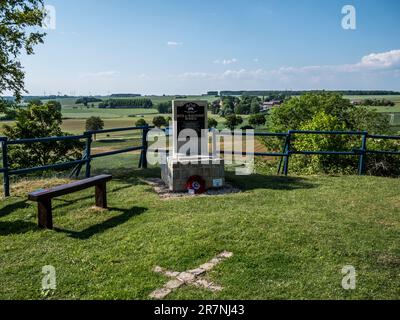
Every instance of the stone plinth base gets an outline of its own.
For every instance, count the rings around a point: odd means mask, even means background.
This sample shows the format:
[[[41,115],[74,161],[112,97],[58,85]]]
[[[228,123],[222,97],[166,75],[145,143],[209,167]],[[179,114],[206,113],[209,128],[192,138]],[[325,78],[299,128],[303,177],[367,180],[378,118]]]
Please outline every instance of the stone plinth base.
[[[162,179],[172,192],[186,192],[186,183],[191,176],[200,176],[206,181],[206,189],[210,189],[217,186],[215,183],[223,183],[217,187],[223,187],[225,183],[225,175],[224,160],[210,157],[184,157],[168,157],[166,163],[161,165],[161,169]]]

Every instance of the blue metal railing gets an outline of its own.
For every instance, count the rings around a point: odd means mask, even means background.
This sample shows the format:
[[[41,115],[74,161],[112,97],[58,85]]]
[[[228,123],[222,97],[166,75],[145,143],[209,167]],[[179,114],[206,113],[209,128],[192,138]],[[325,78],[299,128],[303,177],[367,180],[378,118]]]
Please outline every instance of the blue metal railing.
[[[400,136],[378,135],[371,135],[367,132],[363,131],[314,131],[292,130],[286,133],[256,132],[249,134],[245,132],[241,133],[244,136],[277,137],[285,138],[285,144],[284,142],[283,152],[264,152],[252,153],[228,151],[221,151],[221,154],[240,154],[244,156],[248,155],[272,157],[281,157],[281,161],[278,168],[278,174],[282,173],[288,175],[290,159],[291,155],[332,155],[355,156],[359,156],[359,164],[358,171],[359,175],[364,175],[366,171],[366,156],[369,154],[396,155],[400,155],[400,151],[369,150],[367,146],[368,139],[400,140]],[[300,150],[294,150],[292,147],[293,136],[300,134],[313,135],[341,135],[358,136],[362,138],[361,142],[360,149],[350,150],[352,151],[322,151]],[[232,135],[235,133],[227,133],[221,132],[220,135]]]
[[[85,164],[85,177],[91,177],[91,161],[94,159],[128,152],[141,150],[139,167],[143,168],[147,168],[147,160],[146,156],[147,152],[147,142],[143,143],[146,139],[148,131],[153,127],[145,126],[142,127],[130,127],[91,131],[87,131],[83,135],[37,138],[13,140],[9,140],[5,137],[0,137],[0,141],[2,152],[2,167],[0,171],[3,175],[3,182],[4,194],[6,197],[10,196],[10,176],[15,175],[22,175],[41,171],[54,170],[75,167],[73,173],[78,177],[82,167]],[[27,145],[36,143],[40,143],[64,141],[70,141],[72,140],[78,141],[81,140],[85,140],[86,144],[82,159],[67,162],[28,168],[18,169],[13,169],[9,167],[8,146],[19,145]],[[91,150],[92,149],[93,135],[105,133],[110,133],[128,131],[132,131],[135,130],[142,130],[142,145],[137,147],[133,147],[107,152],[92,155]]]
[[[91,161],[97,158],[135,151],[141,151],[139,165],[140,168],[147,168],[147,152],[155,150],[149,150],[147,136],[150,129],[155,127],[144,126],[142,127],[132,127],[90,131],[86,132],[82,135],[72,136],[52,137],[31,139],[9,140],[4,137],[0,137],[0,142],[2,149],[2,167],[0,171],[3,175],[4,196],[10,196],[10,176],[26,174],[34,172],[66,168],[75,166],[73,173],[78,177],[83,165],[85,165],[85,176],[90,178],[91,172]],[[282,173],[288,175],[290,160],[291,155],[333,155],[354,156],[359,157],[359,165],[358,169],[359,175],[364,175],[366,171],[366,156],[370,154],[393,155],[400,155],[400,151],[391,150],[369,150],[367,146],[369,139],[396,140],[400,140],[400,136],[378,135],[370,135],[368,132],[346,131],[309,131],[293,130],[286,133],[260,132],[249,133],[245,132],[240,133],[244,136],[271,137],[284,138],[283,152],[256,152],[250,153],[246,152],[224,151],[220,151],[221,154],[233,154],[274,157],[280,157],[281,159],[278,170],[278,174]],[[19,169],[10,169],[8,155],[8,145],[19,145],[60,141],[65,141],[67,140],[86,140],[86,146],[82,159],[68,162],[48,165],[39,167]],[[357,136],[361,137],[360,149],[356,149],[349,151],[323,151],[301,150],[294,150],[292,147],[293,136],[302,134],[311,135],[344,135]],[[142,141],[140,146],[131,147],[92,155],[91,151],[93,139],[93,135],[99,134],[131,131],[138,130],[142,131]],[[222,132],[217,135],[232,135],[235,133],[226,133]]]

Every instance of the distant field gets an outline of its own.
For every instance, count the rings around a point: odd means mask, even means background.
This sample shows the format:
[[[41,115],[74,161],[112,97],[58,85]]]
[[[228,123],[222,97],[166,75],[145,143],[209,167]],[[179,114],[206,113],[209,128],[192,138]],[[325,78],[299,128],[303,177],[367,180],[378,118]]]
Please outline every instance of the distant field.
[[[123,117],[125,116],[115,117],[109,116],[104,117],[99,114],[94,113],[91,115],[97,115],[103,118],[105,125],[104,129],[118,128],[135,126],[136,121],[142,118],[151,125],[153,118],[159,114],[143,114],[142,116],[138,115],[135,117]],[[68,117],[68,119],[64,119],[62,126],[63,131],[75,134],[82,134],[85,130],[85,124],[86,118],[82,117]],[[217,115],[211,115],[210,113],[209,117],[215,118],[219,122],[220,126],[218,127],[222,128],[223,126],[224,119]],[[12,124],[12,121],[5,121],[0,123],[0,135],[4,124]],[[166,117],[169,115],[164,115],[162,116]],[[123,109],[118,111],[124,111]],[[97,108],[93,110],[98,110]],[[109,110],[110,112],[113,110]]]
[[[147,115],[152,115],[151,119],[158,113],[156,109],[146,109],[142,108],[134,109],[98,109],[98,103],[93,103],[94,108],[92,107],[92,103],[89,103],[89,109],[81,104],[77,105],[75,104],[76,98],[64,98],[62,99],[57,99],[62,105],[62,109],[63,117],[69,119],[71,118],[76,119],[85,119],[94,116],[98,116],[104,119],[119,118],[127,118],[131,116],[145,116],[146,120],[148,119]],[[176,97],[172,96],[146,96],[146,98],[150,98],[155,106],[162,102],[172,101]],[[178,98],[185,100],[203,100],[211,102],[218,98],[212,96],[188,96],[184,98]],[[107,100],[108,98],[104,96],[103,100]],[[125,98],[112,98],[115,99],[127,99]],[[47,100],[43,100],[44,104]],[[133,120],[134,123],[137,120]]]
[[[57,99],[62,103],[62,111],[64,119],[62,129],[67,132],[77,134],[84,132],[86,119],[92,116],[99,116],[105,121],[105,128],[114,128],[131,126],[135,126],[136,121],[141,118],[145,119],[147,123],[152,124],[153,118],[158,115],[157,109],[101,109],[97,108],[98,103],[94,103],[95,107],[86,108],[82,105],[75,105],[76,98]],[[371,107],[379,112],[388,114],[394,132],[400,131],[400,95],[395,95],[391,96],[346,96],[349,100],[370,99],[388,99],[395,102],[397,106],[391,107]],[[155,105],[161,102],[171,101],[175,97],[169,96],[147,96],[152,100]],[[217,98],[213,96],[188,96],[184,99],[197,100],[206,100],[211,102]],[[216,119],[219,123],[218,128],[223,129],[224,118],[210,113],[209,117]],[[241,126],[247,125],[248,116],[243,116],[244,122]],[[4,124],[13,122],[0,122],[0,135]]]
[[[174,100],[176,96],[142,96],[142,98],[148,98],[152,100],[153,104],[157,104],[161,102],[165,102]],[[209,102],[211,102],[217,99],[215,96],[182,96],[182,99],[180,96],[179,99],[186,100],[205,100]],[[55,99],[58,101],[62,104],[63,107],[69,107],[76,106],[75,102],[77,98],[62,98],[60,99]],[[114,96],[112,99],[135,99],[133,98],[114,98]],[[109,97],[102,97],[101,100],[106,100],[110,99]],[[94,103],[95,107],[96,106],[100,103]],[[44,103],[47,100],[43,100]]]
[[[382,95],[378,95],[374,96],[372,95],[370,96],[345,96],[345,98],[352,100],[374,99],[385,99],[390,100],[396,103],[397,104],[393,107],[379,107],[371,106],[371,108],[375,109],[379,112],[383,113],[400,112],[400,95],[387,95],[389,96]]]
[[[62,112],[64,118],[71,118],[84,119],[88,118],[92,116],[98,116],[104,119],[111,118],[122,118],[132,116],[137,116],[151,114],[156,114],[159,112],[155,109],[142,109],[144,108],[136,109],[108,109],[90,108],[82,107],[84,108],[73,109],[69,107],[63,107]]]

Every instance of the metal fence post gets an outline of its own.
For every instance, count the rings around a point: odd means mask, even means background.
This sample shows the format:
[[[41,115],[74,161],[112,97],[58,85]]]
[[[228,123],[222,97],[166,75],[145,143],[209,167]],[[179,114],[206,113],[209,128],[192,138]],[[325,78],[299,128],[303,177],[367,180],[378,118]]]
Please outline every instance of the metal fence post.
[[[147,169],[148,165],[147,156],[148,148],[148,144],[147,137],[149,130],[149,126],[147,125],[146,124],[142,131],[142,145],[143,149],[142,150],[140,162],[142,170],[143,169]]]
[[[91,149],[92,139],[92,135],[91,133],[87,133],[86,148],[86,152],[85,150],[86,156],[86,167],[85,174],[86,178],[90,178],[91,174]]]
[[[291,131],[288,132],[286,147],[285,153],[286,153],[285,161],[284,166],[284,175],[287,176],[288,174],[290,158],[291,150]]]
[[[367,146],[367,142],[368,132],[364,132],[362,138],[362,142],[361,153],[359,161],[359,175],[365,175],[366,169],[366,158]]]
[[[10,195],[9,173],[8,160],[8,148],[7,139],[6,137],[4,141],[2,141],[2,160],[4,172],[3,173],[3,183],[4,193],[5,197],[9,197]]]

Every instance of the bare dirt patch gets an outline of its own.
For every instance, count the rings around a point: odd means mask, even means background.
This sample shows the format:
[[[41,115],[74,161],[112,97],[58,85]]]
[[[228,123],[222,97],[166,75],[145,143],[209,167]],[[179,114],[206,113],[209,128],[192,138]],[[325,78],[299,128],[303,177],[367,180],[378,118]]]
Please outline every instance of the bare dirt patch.
[[[12,196],[21,197],[26,197],[28,193],[41,189],[46,189],[60,185],[66,184],[72,182],[72,179],[62,178],[47,178],[45,179],[26,179],[11,184],[11,192]]]
[[[385,265],[388,266],[393,266],[397,267],[400,266],[400,258],[399,256],[384,254],[383,254],[379,256],[377,260],[379,264]]]

